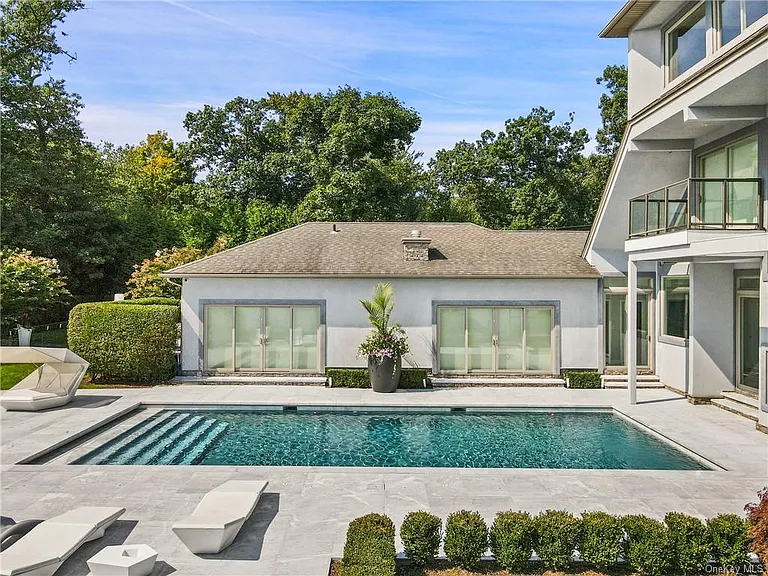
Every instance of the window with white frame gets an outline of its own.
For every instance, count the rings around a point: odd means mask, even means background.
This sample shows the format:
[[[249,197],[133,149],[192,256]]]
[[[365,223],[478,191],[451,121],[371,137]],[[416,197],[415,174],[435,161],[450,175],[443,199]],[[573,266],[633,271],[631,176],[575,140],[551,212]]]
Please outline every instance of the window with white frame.
[[[690,288],[690,281],[688,276],[664,276],[662,280],[662,333],[667,336],[682,338],[688,338],[689,330]]]
[[[724,45],[737,37],[748,27],[768,13],[768,0],[717,0],[715,15],[718,31],[719,46]]]

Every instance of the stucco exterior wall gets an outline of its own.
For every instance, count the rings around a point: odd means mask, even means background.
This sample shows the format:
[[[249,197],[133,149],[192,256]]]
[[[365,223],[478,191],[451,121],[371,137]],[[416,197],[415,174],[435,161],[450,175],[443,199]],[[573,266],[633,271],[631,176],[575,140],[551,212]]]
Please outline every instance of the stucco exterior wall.
[[[406,361],[413,365],[430,368],[433,363],[433,340],[432,301],[559,301],[560,323],[560,368],[597,368],[602,348],[598,327],[600,297],[597,279],[553,280],[405,279],[389,280],[393,285],[396,303],[393,321],[400,323],[408,333],[412,353]],[[374,287],[381,279],[282,278],[190,278],[183,281],[182,300],[182,371],[197,371],[202,369],[201,345],[203,332],[201,300],[324,300],[326,319],[326,367],[363,366],[365,362],[356,355],[357,347],[369,330],[366,315],[358,300],[369,298]]]
[[[688,349],[683,340],[679,343],[673,343],[662,341],[657,341],[656,348],[656,373],[664,384],[672,387],[683,392],[688,392]]]

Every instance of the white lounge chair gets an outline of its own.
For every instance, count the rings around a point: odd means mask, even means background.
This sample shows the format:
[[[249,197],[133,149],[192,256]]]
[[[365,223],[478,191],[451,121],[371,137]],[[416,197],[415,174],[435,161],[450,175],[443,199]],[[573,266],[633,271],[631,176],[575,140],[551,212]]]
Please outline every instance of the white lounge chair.
[[[125,508],[107,507],[85,507],[77,508],[43,522],[38,525],[0,554],[0,576],[52,576],[67,558],[86,542],[102,537],[106,529],[125,512]]]
[[[0,363],[23,363],[42,364],[38,368],[18,383],[10,390],[0,395],[0,405],[8,410],[36,411],[65,405],[73,399],[89,365],[86,361],[67,349],[59,348],[0,347]]]
[[[266,481],[228,481],[207,493],[190,516],[172,526],[173,532],[178,536],[191,552],[198,554],[206,553],[215,554],[220,552],[232,543],[245,522],[251,515],[268,484]]]

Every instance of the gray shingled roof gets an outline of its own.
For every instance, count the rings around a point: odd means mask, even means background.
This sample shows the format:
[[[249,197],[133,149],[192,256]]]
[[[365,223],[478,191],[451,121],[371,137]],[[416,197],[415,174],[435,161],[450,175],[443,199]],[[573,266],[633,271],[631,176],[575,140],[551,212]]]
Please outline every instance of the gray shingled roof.
[[[311,222],[256,240],[170,270],[164,275],[172,277],[223,275],[418,277],[495,277],[598,278],[598,272],[580,256],[588,233],[569,231],[508,231],[492,230],[468,223],[433,223],[347,222],[334,223],[338,232],[333,232],[334,222]],[[408,237],[414,229],[420,230],[422,238],[431,238],[429,261],[404,261],[402,239]]]

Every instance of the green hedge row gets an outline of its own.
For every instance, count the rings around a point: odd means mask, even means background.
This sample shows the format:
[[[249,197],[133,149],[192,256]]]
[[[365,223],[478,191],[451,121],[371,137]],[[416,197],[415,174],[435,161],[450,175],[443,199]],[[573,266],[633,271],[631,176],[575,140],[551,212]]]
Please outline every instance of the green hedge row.
[[[332,386],[335,388],[371,388],[369,373],[366,368],[327,368],[326,375],[332,379]],[[430,386],[427,369],[405,368],[401,370],[400,380],[398,387],[401,389],[414,389],[423,388],[423,381],[427,379],[427,386]]]
[[[132,299],[110,302],[114,304],[135,305],[156,305],[179,306],[181,302],[177,299],[164,297],[148,297],[144,298]]]
[[[70,349],[90,363],[89,371],[95,380],[131,382],[162,382],[174,377],[176,364],[175,353],[180,317],[180,306],[145,304],[98,302],[77,305],[71,310],[67,336]]]
[[[737,515],[723,514],[704,522],[697,518],[679,513],[668,513],[663,522],[642,515],[616,516],[601,512],[586,512],[579,517],[565,511],[547,510],[534,517],[525,512],[500,512],[489,529],[478,512],[462,510],[448,516],[443,542],[446,556],[453,565],[470,570],[476,567],[489,547],[497,563],[504,569],[514,573],[537,570],[530,562],[534,550],[546,569],[561,571],[571,567],[575,550],[586,564],[602,571],[615,567],[621,556],[631,571],[647,576],[704,574],[710,561],[718,565],[739,568],[749,565],[750,540],[746,521]],[[405,518],[400,533],[406,555],[415,565],[428,565],[437,555],[442,534],[440,518],[423,511],[408,514]],[[391,546],[395,533],[382,530],[371,536],[382,541],[375,544],[366,539],[366,546],[382,554],[382,565],[373,565],[369,572],[341,572],[349,576],[363,574],[392,575],[395,552]],[[347,545],[360,541],[358,523],[368,516],[353,521],[347,534]],[[344,565],[356,563],[345,547]],[[378,524],[389,526],[381,515],[374,515]]]
[[[352,521],[348,528],[344,550],[343,563],[340,576],[396,576],[395,528],[391,520],[386,516],[379,514],[369,514]]]
[[[569,380],[569,387],[575,389],[598,389],[602,387],[601,376],[599,372],[591,371],[570,371],[568,372],[564,372],[563,377]]]

